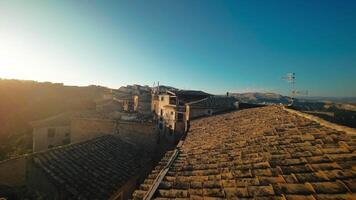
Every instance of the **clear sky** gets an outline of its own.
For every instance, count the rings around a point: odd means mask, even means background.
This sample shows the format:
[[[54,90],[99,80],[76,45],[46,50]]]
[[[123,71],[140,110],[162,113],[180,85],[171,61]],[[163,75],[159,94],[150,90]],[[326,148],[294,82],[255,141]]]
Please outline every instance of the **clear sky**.
[[[280,78],[286,73],[295,71],[297,78],[297,89],[308,90],[311,96],[356,96],[356,1],[329,0],[263,1],[178,0],[146,1],[97,1],[63,0],[57,1],[27,0],[23,1],[11,0],[0,0],[0,77],[44,81],[61,82],[71,85],[81,85],[98,84],[115,88],[128,84],[152,85],[154,81],[186,89],[200,89],[214,93],[257,91],[271,91],[287,94],[289,86]]]

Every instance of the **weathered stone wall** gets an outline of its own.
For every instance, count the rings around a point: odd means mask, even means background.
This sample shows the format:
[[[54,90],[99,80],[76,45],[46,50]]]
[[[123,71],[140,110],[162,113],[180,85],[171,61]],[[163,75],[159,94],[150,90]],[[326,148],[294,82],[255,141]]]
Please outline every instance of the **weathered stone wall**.
[[[221,108],[197,108],[189,106],[186,107],[189,107],[187,114],[188,119],[193,119],[205,116],[207,116],[222,112],[230,110],[231,110],[235,109],[231,107]]]
[[[155,149],[157,145],[158,141],[158,129],[155,123],[145,122],[131,122],[119,121],[117,125],[117,132],[120,138],[135,144],[149,152],[153,152]]]
[[[57,126],[53,127],[42,127],[34,128],[33,131],[33,152],[36,152],[48,149],[49,146],[58,146],[68,144],[70,141],[70,126]],[[53,137],[49,137],[48,134],[48,130],[50,129],[54,129],[55,133]]]
[[[189,120],[196,118],[209,115],[212,115],[210,114],[208,114],[208,112],[210,110],[210,112],[211,114],[211,111],[212,109],[204,109],[198,108],[194,108],[190,107],[189,110],[188,114],[187,112],[188,119],[191,119]]]
[[[151,112],[155,113],[157,116],[159,113],[159,103],[158,96],[152,96],[151,107]]]
[[[163,116],[162,116],[164,120],[167,127],[174,130],[175,128],[175,109],[176,108],[167,106],[163,108]]]
[[[158,104],[158,109],[156,114],[159,116],[161,116],[161,110],[164,110],[164,106],[169,105],[169,95],[159,95],[158,98],[159,98],[158,101],[159,99]]]
[[[73,118],[71,125],[71,142],[74,143],[86,141],[105,134],[114,134],[115,132],[115,121],[113,120],[104,119],[82,118]]]
[[[27,158],[28,157],[24,156],[19,158],[11,159],[0,162],[0,185],[3,185],[12,187],[21,186],[25,185],[26,171]]]
[[[156,147],[158,139],[158,129],[155,123],[151,122],[145,122],[123,121],[117,121],[106,119],[92,119],[78,118],[72,120],[71,139],[72,143],[82,142],[100,136],[104,134],[116,134],[122,139],[138,145],[138,147],[143,148],[149,151],[153,151]]]
[[[151,102],[149,101],[150,102],[143,101],[139,101],[138,108],[138,112],[147,115],[145,114],[150,114],[152,113],[151,108]]]

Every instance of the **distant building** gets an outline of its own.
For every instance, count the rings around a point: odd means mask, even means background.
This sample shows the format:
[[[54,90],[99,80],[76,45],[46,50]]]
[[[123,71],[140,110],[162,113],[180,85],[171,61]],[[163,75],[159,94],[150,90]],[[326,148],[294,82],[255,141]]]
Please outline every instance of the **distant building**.
[[[144,115],[151,115],[151,97],[150,88],[147,86],[132,85],[134,86],[130,86],[122,87],[115,93],[114,98],[116,100],[121,103],[123,107],[123,111],[127,112],[131,112],[138,113]]]
[[[158,120],[158,126],[160,130],[161,134],[163,134],[168,140],[172,142],[176,142],[181,136],[184,133],[185,129],[186,120],[185,115],[185,104],[192,101],[196,101],[210,96],[210,94],[201,91],[185,90],[176,90],[172,91],[167,91],[163,93],[154,94],[154,97],[152,97],[152,106],[153,106],[152,110],[156,116]]]
[[[134,98],[134,111],[144,115],[151,115],[151,99],[152,101],[151,94],[149,93],[144,93],[146,94],[139,95],[135,95]]]
[[[121,95],[115,98],[115,99],[122,104],[123,110],[123,111],[128,112],[135,112],[135,100],[133,95]]]
[[[237,100],[233,97],[227,96],[217,96],[211,95],[202,91],[186,90],[168,90],[164,92],[158,92],[158,89],[153,91],[152,98],[151,111],[155,114],[160,131],[163,136],[171,142],[176,142],[189,127],[189,121],[196,118],[235,109]]]
[[[30,123],[33,128],[33,152],[41,151],[46,150],[53,147],[68,144],[72,141],[70,140],[71,136],[71,131],[70,131],[72,112],[66,112],[42,120],[34,121]]]
[[[235,103],[237,102],[236,98],[228,96],[209,96],[209,97],[196,101],[187,103],[186,106],[186,118],[187,120],[191,120],[200,117],[207,116],[226,111],[232,110],[238,108],[238,104]]]

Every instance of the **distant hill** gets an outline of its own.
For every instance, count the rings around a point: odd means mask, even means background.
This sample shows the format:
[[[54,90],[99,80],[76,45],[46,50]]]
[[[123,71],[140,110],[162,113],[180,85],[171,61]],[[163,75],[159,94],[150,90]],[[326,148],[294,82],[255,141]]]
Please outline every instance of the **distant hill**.
[[[239,100],[240,102],[247,103],[266,104],[277,104],[281,103],[283,104],[287,104],[291,102],[291,98],[286,96],[283,96],[279,94],[273,93],[261,93],[257,92],[251,93],[253,92],[249,93],[230,93],[229,95],[233,96]]]
[[[48,83],[50,82],[41,83],[33,81],[9,80],[0,79],[0,160],[10,155],[15,155],[25,153],[31,148],[32,142],[32,130],[28,122],[41,119],[63,112],[71,110],[81,110],[95,107],[94,100],[102,97],[104,93],[110,92],[108,88],[97,86],[78,87],[76,86],[68,86],[58,83]]]

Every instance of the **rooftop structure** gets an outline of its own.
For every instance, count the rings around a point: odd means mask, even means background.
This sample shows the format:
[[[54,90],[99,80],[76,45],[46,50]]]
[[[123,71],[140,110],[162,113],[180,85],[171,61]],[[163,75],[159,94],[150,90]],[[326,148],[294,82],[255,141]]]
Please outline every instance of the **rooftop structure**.
[[[248,109],[210,117],[198,119],[191,122],[191,127],[185,139],[180,142],[174,151],[169,151],[134,194],[132,199],[171,199],[175,198],[204,199],[356,199],[356,193],[356,152],[356,135],[334,130],[303,117],[286,111],[276,106],[267,106],[259,108]]]
[[[172,91],[167,91],[167,95],[168,94],[171,96],[176,98],[178,102],[176,104],[182,105],[185,103],[186,103],[203,99],[211,95],[202,91],[194,90],[174,90]]]

